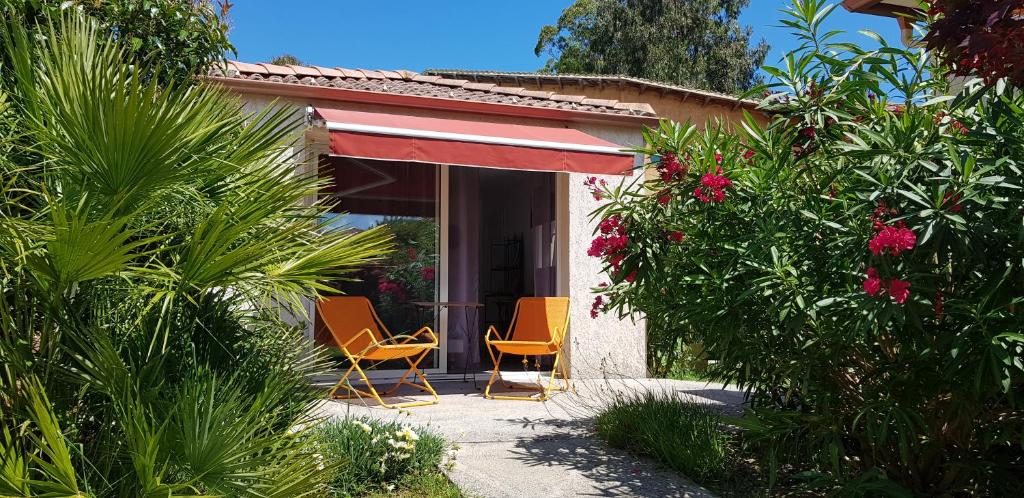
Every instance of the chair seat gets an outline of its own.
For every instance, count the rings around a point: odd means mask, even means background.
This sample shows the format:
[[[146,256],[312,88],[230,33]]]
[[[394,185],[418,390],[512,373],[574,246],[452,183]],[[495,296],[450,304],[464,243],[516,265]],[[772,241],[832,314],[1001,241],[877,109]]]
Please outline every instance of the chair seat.
[[[372,347],[359,356],[364,359],[377,361],[397,359],[409,357],[423,353],[425,350],[434,348],[433,344],[402,344],[398,345],[384,345]]]
[[[559,346],[557,345],[539,341],[489,341],[489,344],[494,346],[499,352],[516,355],[527,355],[531,356],[538,355],[549,355],[553,354],[559,350]]]

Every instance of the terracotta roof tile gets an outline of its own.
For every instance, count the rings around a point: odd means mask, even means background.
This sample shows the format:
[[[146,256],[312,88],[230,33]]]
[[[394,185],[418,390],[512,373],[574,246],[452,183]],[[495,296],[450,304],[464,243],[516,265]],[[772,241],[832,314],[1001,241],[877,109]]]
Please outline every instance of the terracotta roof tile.
[[[417,74],[412,77],[412,81],[428,83],[432,83],[437,81],[443,79],[443,78],[436,76],[429,76]]]
[[[377,71],[382,74],[385,78],[392,79],[404,79],[403,75],[396,71],[384,70]]]
[[[358,69],[356,70],[360,72],[367,78],[370,79],[386,79],[389,78],[382,73],[382,72],[374,70]]]
[[[313,77],[320,76],[321,73],[314,67],[295,65],[287,65],[296,75],[303,76],[311,76]]]
[[[341,77],[345,75],[342,72],[336,69],[318,66],[311,66],[315,69],[324,77]]]
[[[640,78],[620,75],[568,74],[559,74],[453,69],[427,69],[423,74],[448,78],[464,78],[481,83],[488,82],[500,85],[518,85],[520,81],[525,81],[558,85],[562,83],[582,86],[627,85],[641,90],[652,89],[663,92],[696,97],[723,104],[755,108],[760,103],[754,100],[740,98],[722,93],[692,88]]]
[[[242,73],[269,74],[269,72],[264,66],[257,64],[251,64],[238,61],[232,61],[231,64],[235,65],[235,69]]]
[[[473,101],[489,103],[570,110],[609,114],[651,117],[655,116],[653,109],[647,104],[620,103],[613,100],[589,99],[581,95],[562,95],[551,92],[527,90],[521,87],[503,86],[499,82],[485,81],[472,81],[435,75],[425,75],[406,70],[373,70],[290,65],[252,64],[230,60],[225,67],[211,69],[209,76],[214,78],[237,79],[340,88],[365,91]]]
[[[498,85],[491,83],[476,83],[470,82],[463,85],[462,87],[470,90],[487,91]]]
[[[555,94],[551,96],[552,100],[563,102],[580,103],[587,98],[582,95],[567,95]]]
[[[553,92],[546,91],[530,90],[525,90],[519,94],[525,96],[544,99],[549,99],[553,94]]]
[[[261,63],[258,65],[262,66],[271,74],[281,75],[282,76],[295,74],[295,70],[288,66],[277,65],[268,63]]]
[[[618,104],[618,100],[596,99],[591,99],[587,98],[589,99],[584,99],[581,103],[585,105],[614,107]]]

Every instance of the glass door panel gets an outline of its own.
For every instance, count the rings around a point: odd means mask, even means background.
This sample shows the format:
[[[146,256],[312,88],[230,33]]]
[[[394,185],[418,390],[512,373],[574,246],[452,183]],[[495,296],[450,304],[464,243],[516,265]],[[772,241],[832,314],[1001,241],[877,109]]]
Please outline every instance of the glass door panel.
[[[393,235],[394,250],[381,261],[361,269],[347,281],[336,282],[334,286],[347,295],[367,296],[387,328],[395,335],[411,333],[428,324],[437,333],[438,316],[435,310],[417,308],[410,303],[419,301],[438,302],[439,230],[439,169],[436,165],[416,163],[355,159],[342,157],[330,157],[322,161],[321,175],[331,179],[334,183],[324,191],[336,204],[335,211],[348,215],[336,217],[340,229],[364,230],[380,225],[387,225]],[[333,348],[334,342],[317,315],[315,339],[317,343]],[[439,351],[435,351],[420,364],[422,368],[439,368]],[[405,368],[405,361],[399,360],[391,365],[379,365],[378,369]]]

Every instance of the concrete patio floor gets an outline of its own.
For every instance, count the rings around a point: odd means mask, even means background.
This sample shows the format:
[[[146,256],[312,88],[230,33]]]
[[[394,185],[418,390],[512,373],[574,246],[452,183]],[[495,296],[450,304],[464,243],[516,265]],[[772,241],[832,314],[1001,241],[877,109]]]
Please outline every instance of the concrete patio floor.
[[[649,460],[607,446],[593,435],[592,416],[605,400],[614,395],[647,391],[669,391],[720,407],[727,412],[737,412],[743,400],[742,393],[713,383],[647,379],[588,380],[575,382],[577,393],[559,393],[545,403],[522,401],[490,400],[483,398],[481,391],[487,379],[481,376],[478,382],[480,390],[475,389],[472,382],[452,381],[432,382],[441,396],[440,404],[400,410],[388,410],[362,400],[324,402],[322,413],[331,417],[366,416],[428,427],[458,445],[454,466],[448,473],[450,478],[469,495],[488,498],[523,497],[620,496],[661,497],[665,496],[710,497],[710,492]],[[403,400],[427,398],[416,394],[399,397]]]

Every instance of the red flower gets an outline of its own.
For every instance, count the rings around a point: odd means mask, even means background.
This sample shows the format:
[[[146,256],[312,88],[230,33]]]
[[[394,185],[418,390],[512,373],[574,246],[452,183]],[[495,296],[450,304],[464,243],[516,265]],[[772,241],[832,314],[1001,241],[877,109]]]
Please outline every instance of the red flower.
[[[596,319],[603,304],[603,297],[599,295],[596,296],[591,308],[590,314],[591,318]]]
[[[688,167],[682,164],[674,153],[669,152],[662,153],[657,167],[660,177],[663,182],[669,182],[673,180],[686,175],[688,171]]]
[[[407,252],[408,256],[411,261],[415,261],[417,258],[417,252],[415,248],[413,247],[409,247],[408,249],[407,247]]]
[[[606,186],[607,182],[603,179],[599,180],[594,175],[585,180],[583,184],[591,189],[591,193],[595,200],[599,201],[603,199],[603,193],[601,188]]]
[[[671,200],[671,195],[667,193],[666,193],[659,196],[657,202],[661,205],[668,205]]]
[[[694,196],[703,202],[708,203],[720,203],[724,201],[725,197],[724,190],[733,186],[732,182],[722,174],[721,168],[718,168],[715,174],[710,173],[702,175],[701,180],[701,187],[697,187],[694,191]]]
[[[866,293],[872,296],[876,295],[881,291],[882,282],[878,275],[878,273],[876,269],[872,267],[867,270],[867,278],[863,284],[863,288]]]
[[[941,291],[936,291],[934,302],[934,310],[937,317],[941,318],[944,313],[944,297]]]
[[[425,280],[430,281],[434,280],[436,271],[434,267],[429,266],[421,268],[421,277]]]
[[[904,251],[913,249],[916,244],[916,236],[913,231],[903,226],[898,227],[888,226],[884,226],[878,234],[869,241],[869,248],[873,255],[877,256],[887,253],[896,256]]]
[[[748,160],[750,160],[755,154],[755,153],[752,149],[748,149],[743,155],[743,159]]]
[[[903,304],[909,296],[909,292],[910,282],[894,279],[890,279],[887,286],[889,295],[894,299],[896,303]]]
[[[716,163],[721,164],[723,159],[723,157],[721,153],[715,153],[715,159]]]
[[[669,240],[676,243],[681,242],[684,238],[684,234],[680,231],[676,230],[669,233],[668,237]]]
[[[625,280],[630,283],[631,283],[635,282],[637,274],[637,270],[635,270],[628,274],[625,278]]]
[[[816,130],[813,126],[809,126],[804,128],[800,131],[800,134],[807,138],[812,139],[816,137]]]

